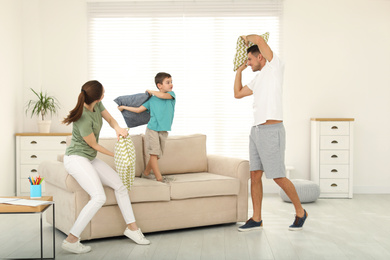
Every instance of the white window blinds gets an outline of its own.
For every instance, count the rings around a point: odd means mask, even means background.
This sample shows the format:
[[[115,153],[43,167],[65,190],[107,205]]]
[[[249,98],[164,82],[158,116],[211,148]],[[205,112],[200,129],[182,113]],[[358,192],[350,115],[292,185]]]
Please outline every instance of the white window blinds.
[[[122,127],[126,126],[122,116],[113,100],[119,96],[141,93],[148,89],[157,89],[154,83],[154,76],[159,72],[166,72],[172,75],[174,91],[177,97],[174,121],[170,135],[184,135],[196,133],[207,134],[207,145],[208,153],[244,158],[248,158],[248,137],[253,118],[251,96],[237,101],[233,96],[233,89],[235,74],[233,70],[233,61],[237,38],[241,35],[270,33],[269,44],[274,51],[280,55],[280,28],[282,12],[282,1],[145,1],[123,2],[88,2],[89,48],[89,78],[99,80],[105,87],[104,105]],[[247,83],[256,75],[248,68],[243,75],[243,84]],[[114,136],[114,131],[105,123],[100,136]],[[145,126],[130,129],[130,134],[144,133]]]

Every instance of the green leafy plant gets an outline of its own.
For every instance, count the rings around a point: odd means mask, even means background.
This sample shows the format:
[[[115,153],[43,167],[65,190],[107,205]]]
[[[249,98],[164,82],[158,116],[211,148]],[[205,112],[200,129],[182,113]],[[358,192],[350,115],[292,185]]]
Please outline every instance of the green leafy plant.
[[[36,95],[37,99],[29,101],[26,106],[26,115],[30,109],[31,111],[31,118],[35,115],[39,117],[40,116],[42,117],[42,121],[44,121],[46,116],[50,111],[50,115],[55,114],[56,114],[59,108],[59,102],[56,98],[52,96],[48,96],[46,92],[44,93],[41,91],[38,93],[31,88],[30,88],[32,92]]]

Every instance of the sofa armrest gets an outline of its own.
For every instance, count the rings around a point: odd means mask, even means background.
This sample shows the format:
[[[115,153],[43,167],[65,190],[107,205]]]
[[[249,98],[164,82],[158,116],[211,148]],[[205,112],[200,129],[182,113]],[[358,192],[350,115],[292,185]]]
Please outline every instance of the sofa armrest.
[[[81,187],[73,177],[69,175],[64,166],[62,162],[56,161],[43,161],[39,166],[38,171],[43,178],[44,176],[44,181],[59,188],[66,190],[70,192],[75,192],[83,189]]]
[[[249,169],[249,161],[247,160],[236,158],[232,158],[223,156],[213,155],[208,155],[208,172],[223,175],[232,177],[242,179],[247,182],[250,178]]]
[[[237,207],[237,222],[246,221],[248,217],[248,180],[250,179],[249,162],[250,161],[246,160],[215,155],[208,155],[208,172],[227,176],[239,179],[240,183],[240,188],[238,196]]]

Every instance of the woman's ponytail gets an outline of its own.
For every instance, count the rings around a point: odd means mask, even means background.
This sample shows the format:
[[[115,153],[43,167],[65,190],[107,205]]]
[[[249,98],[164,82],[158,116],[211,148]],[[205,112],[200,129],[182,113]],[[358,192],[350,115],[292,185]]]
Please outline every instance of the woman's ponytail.
[[[95,80],[91,81],[89,81],[84,84],[81,89],[81,91],[79,94],[77,103],[74,109],[69,112],[69,115],[61,122],[67,125],[80,119],[82,115],[84,107],[84,103],[89,104],[101,98],[103,93],[103,87],[101,83]]]

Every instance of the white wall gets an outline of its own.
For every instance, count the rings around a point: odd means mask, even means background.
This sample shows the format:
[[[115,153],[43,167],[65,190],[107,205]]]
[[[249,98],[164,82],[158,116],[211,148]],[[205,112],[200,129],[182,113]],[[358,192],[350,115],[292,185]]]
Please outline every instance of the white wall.
[[[0,196],[11,195],[15,192],[15,142],[14,133],[21,130],[21,122],[22,118],[17,116],[21,111],[22,102],[23,100],[21,96],[23,80],[22,75],[22,47],[21,0],[1,0],[0,3],[0,82],[1,89],[0,100],[0,107],[2,124],[0,130]]]
[[[377,193],[390,193],[390,175],[386,166],[390,156],[390,101],[390,1],[386,0],[285,0],[284,24],[284,51],[286,62],[285,87],[284,85],[286,125],[288,144],[286,157],[288,163],[295,166],[297,177],[309,178],[310,134],[310,117],[348,117],[355,118],[354,191],[358,193],[372,192]]]
[[[387,174],[386,162],[390,155],[389,135],[390,123],[390,76],[390,1],[386,0],[284,0],[283,56],[286,62],[285,84],[284,88],[285,100],[285,124],[287,132],[286,163],[297,168],[292,174],[292,178],[309,178],[310,158],[310,117],[355,117],[355,146],[354,181],[355,193],[390,193],[390,174]],[[20,49],[23,49],[23,104],[31,97],[29,87],[47,89],[49,93],[57,96],[63,107],[58,117],[53,119],[52,132],[69,132],[71,128],[59,124],[59,118],[63,118],[74,105],[81,86],[88,79],[86,7],[85,0],[35,0],[3,1],[0,10],[7,16],[0,15],[2,23],[5,18],[7,26],[2,28],[1,35],[12,36],[12,47],[0,41],[0,52],[9,51],[14,54],[0,61],[1,66],[15,62],[15,57],[20,57]],[[9,99],[3,101],[15,107],[15,112],[11,111],[8,117],[14,126],[9,130],[8,137],[1,137],[3,142],[7,143],[5,152],[13,151],[13,133],[17,131],[32,132],[37,131],[36,119],[27,118],[18,104],[18,87],[9,90],[16,103]],[[5,78],[1,77],[0,82],[20,86],[21,62],[14,64],[13,73]],[[2,168],[12,172],[14,165],[9,161],[14,155],[7,155]],[[265,191],[272,192],[278,191],[276,185],[270,181],[265,181]],[[23,28],[23,47],[19,44],[21,23]],[[21,2],[22,17],[18,11]],[[3,169],[0,176],[4,175]]]

